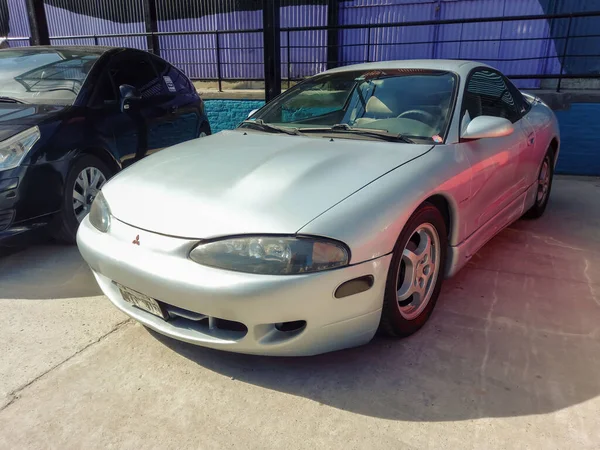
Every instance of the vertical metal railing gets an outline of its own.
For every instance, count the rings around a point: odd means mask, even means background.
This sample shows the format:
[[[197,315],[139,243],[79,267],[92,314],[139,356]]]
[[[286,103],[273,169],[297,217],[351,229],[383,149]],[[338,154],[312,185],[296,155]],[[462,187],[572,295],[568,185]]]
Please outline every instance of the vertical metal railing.
[[[287,30],[287,87],[289,90],[290,86],[290,82],[292,77],[291,74],[291,49],[290,34],[290,30]]]
[[[222,83],[223,79],[221,69],[221,62],[220,33],[216,31],[215,35],[216,57],[218,86],[218,91],[222,93]]]
[[[367,37],[366,56],[366,62],[372,62],[370,61],[370,57],[371,37],[371,27],[367,27]]]
[[[568,23],[566,37],[564,41],[564,46],[560,62],[561,67],[560,70],[560,76],[558,80],[557,88],[557,92],[560,92],[565,68],[566,61],[569,42],[571,35],[571,31],[572,21],[573,17],[572,16],[568,18]]]

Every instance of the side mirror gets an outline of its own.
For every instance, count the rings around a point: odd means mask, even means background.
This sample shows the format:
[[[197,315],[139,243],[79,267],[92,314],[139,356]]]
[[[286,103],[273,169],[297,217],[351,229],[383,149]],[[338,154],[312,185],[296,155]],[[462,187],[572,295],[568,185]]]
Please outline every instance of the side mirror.
[[[124,84],[119,87],[120,97],[120,108],[121,112],[125,112],[131,108],[131,104],[140,100],[141,100],[141,96],[136,88],[130,85]]]
[[[258,110],[259,109],[255,109],[251,111],[250,112],[247,117],[249,118],[255,114]]]
[[[471,121],[461,136],[462,139],[471,140],[477,139],[501,137],[511,135],[514,131],[514,126],[510,121],[504,118],[489,116],[478,116]]]

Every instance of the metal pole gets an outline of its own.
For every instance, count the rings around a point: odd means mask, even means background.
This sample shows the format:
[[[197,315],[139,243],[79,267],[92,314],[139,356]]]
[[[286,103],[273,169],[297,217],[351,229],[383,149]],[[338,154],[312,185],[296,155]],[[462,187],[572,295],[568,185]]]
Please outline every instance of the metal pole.
[[[280,30],[280,0],[264,0],[263,13],[263,37],[264,59],[265,99],[268,102],[281,93],[281,53]]]
[[[156,0],[144,0],[144,9],[143,7],[144,15],[145,27],[147,35],[146,37],[147,41],[148,50],[157,55],[160,55],[160,44],[158,36],[153,33],[158,33]]]
[[[220,44],[220,40],[219,36],[220,36],[219,32],[215,32],[216,48],[216,55],[217,69],[218,87],[218,91],[222,93],[222,78],[221,65]]]
[[[50,45],[50,40],[46,14],[43,2],[43,0],[26,0],[26,5],[30,28],[30,41],[32,45]]]
[[[557,92],[560,92],[561,88],[562,81],[562,77],[564,73],[564,69],[566,61],[568,45],[571,31],[572,19],[572,15],[569,19],[567,31],[563,50],[561,60],[561,64],[560,77],[558,81],[557,90]]]
[[[367,53],[366,62],[370,62],[370,54],[371,36],[371,29],[369,26],[367,29],[368,34],[367,41]]]
[[[327,69],[336,68],[339,64],[339,30],[336,28],[339,24],[339,0],[328,0],[327,13],[328,13],[327,18]]]
[[[291,56],[290,45],[291,47],[290,38],[290,32],[288,29],[287,34],[287,86],[288,90],[290,88],[291,70],[291,64],[290,60]]]
[[[97,46],[99,45],[99,41],[98,36],[94,35],[94,45]]]

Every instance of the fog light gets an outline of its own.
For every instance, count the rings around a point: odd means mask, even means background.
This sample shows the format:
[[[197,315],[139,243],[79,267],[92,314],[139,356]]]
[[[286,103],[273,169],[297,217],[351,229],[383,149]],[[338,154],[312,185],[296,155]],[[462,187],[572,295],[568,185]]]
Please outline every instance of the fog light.
[[[302,329],[306,326],[306,321],[302,320],[298,321],[293,321],[280,323],[276,323],[275,326],[276,329],[283,332],[291,332],[298,331]]]

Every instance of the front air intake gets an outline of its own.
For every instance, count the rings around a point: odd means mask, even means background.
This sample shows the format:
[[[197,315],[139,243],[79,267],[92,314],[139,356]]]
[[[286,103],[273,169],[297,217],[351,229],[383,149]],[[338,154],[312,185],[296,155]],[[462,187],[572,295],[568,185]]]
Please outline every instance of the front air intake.
[[[0,231],[3,231],[7,229],[11,224],[14,218],[15,213],[16,212],[12,209],[8,210],[4,210],[0,211]]]

